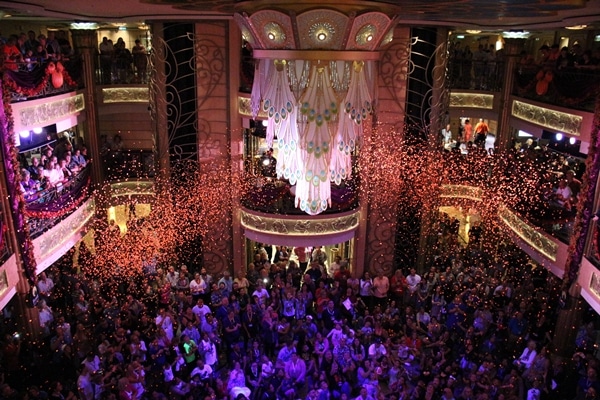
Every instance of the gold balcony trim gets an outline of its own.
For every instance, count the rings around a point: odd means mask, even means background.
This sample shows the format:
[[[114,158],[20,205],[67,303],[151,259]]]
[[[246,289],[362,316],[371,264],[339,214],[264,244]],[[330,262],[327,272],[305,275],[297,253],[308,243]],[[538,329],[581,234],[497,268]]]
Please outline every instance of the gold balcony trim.
[[[483,195],[484,194],[483,189],[478,187],[463,185],[442,185],[441,190],[440,197],[447,198],[461,198],[468,199],[476,201],[482,201]]]
[[[450,107],[457,108],[468,108],[485,109],[489,110],[493,109],[494,98],[493,94],[474,93],[466,92],[451,92],[450,97]]]
[[[155,195],[154,181],[128,181],[126,182],[121,182],[111,183],[111,197],[117,197],[135,195],[139,196],[148,195]]]
[[[556,261],[557,257],[558,245],[553,241],[537,230],[537,228],[522,220],[520,216],[510,210],[506,206],[501,205],[498,210],[498,216],[513,232],[535,250],[552,261]]]
[[[149,95],[149,87],[118,87],[116,88],[102,88],[102,96],[104,104],[117,103],[149,103],[150,98]]]
[[[241,210],[241,225],[245,228],[257,232],[269,234],[292,236],[319,236],[343,233],[354,230],[358,227],[360,219],[360,211],[353,211],[347,214],[307,219],[300,216],[270,216],[264,213],[254,212],[250,210]]]
[[[19,118],[21,127],[27,127],[44,126],[52,122],[54,122],[82,111],[86,108],[83,94],[80,93],[70,97],[63,98],[59,100],[52,101],[51,98],[47,101],[19,109]]]
[[[516,100],[513,100],[511,114],[515,117],[534,124],[570,135],[580,136],[583,117],[576,115],[563,112]]]

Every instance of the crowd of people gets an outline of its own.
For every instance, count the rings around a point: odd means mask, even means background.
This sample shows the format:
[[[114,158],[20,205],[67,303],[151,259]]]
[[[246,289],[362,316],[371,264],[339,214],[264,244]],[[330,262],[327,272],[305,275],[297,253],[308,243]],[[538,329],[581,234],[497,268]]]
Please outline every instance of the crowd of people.
[[[378,269],[356,277],[348,260],[337,256],[331,261],[323,249],[258,246],[252,263],[232,277],[228,270],[212,277],[204,267],[196,270],[151,258],[144,263],[143,274],[133,278],[86,276],[86,266],[94,262],[92,254],[82,245],[75,269],[72,252],[58,265],[39,275],[36,302],[43,339],[34,346],[9,329],[11,308],[5,308],[5,338],[2,348],[0,399],[259,399],[264,400],[287,399],[422,399],[467,400],[596,399],[600,384],[596,371],[600,366],[594,355],[595,325],[587,323],[577,336],[577,351],[571,359],[558,357],[552,343],[556,317],[561,305],[560,282],[544,269],[532,266],[519,249],[504,244],[486,252],[478,238],[464,249],[444,231],[446,245],[432,265],[420,274],[414,268],[398,269],[388,276]]]
[[[49,61],[65,61],[73,58],[74,50],[69,40],[68,34],[65,30],[48,31],[47,35],[37,34],[32,30],[26,33],[14,34],[10,35],[6,38],[0,37],[0,70],[25,71],[32,71],[39,66],[44,65]],[[148,62],[148,56],[146,48],[140,39],[135,40],[135,45],[129,50],[123,38],[118,38],[116,43],[104,36],[98,48],[99,56],[99,75],[103,84],[120,83],[146,83],[148,74],[147,68]]]
[[[69,59],[73,54],[73,49],[69,41],[67,32],[63,30],[55,31],[48,31],[47,36],[43,34],[37,34],[30,29],[27,33],[13,34],[6,38],[0,38],[0,48],[2,56],[2,64],[1,68],[16,71],[30,71],[49,60],[58,60]]]
[[[147,83],[147,70],[148,60],[146,48],[142,44],[140,39],[135,39],[135,44],[131,50],[127,49],[126,44],[123,38],[118,38],[116,43],[107,37],[103,37],[99,47],[101,74],[102,84],[119,83]]]
[[[27,202],[41,201],[45,200],[45,194],[64,187],[78,175],[86,166],[89,161],[86,146],[74,146],[69,136],[62,135],[55,141],[50,141],[53,145],[48,144],[39,148],[39,152],[29,152],[20,154],[21,167],[20,172],[19,188]]]

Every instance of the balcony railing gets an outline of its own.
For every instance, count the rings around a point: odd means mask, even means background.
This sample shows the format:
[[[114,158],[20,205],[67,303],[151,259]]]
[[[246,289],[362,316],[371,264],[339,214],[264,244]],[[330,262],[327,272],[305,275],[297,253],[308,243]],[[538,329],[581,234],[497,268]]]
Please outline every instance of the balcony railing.
[[[144,84],[148,82],[149,76],[150,54],[143,54],[141,55],[131,55],[122,57],[112,56],[105,56],[99,55],[96,59],[96,70],[95,72],[96,84],[101,85],[126,84]]]
[[[3,71],[3,79],[6,85],[10,90],[11,102],[22,101],[38,98],[47,97],[69,92],[83,87],[82,76],[82,65],[81,60],[77,58],[67,60],[55,61],[47,60],[43,62],[21,63],[17,63],[17,70],[13,70],[7,69]]]
[[[448,64],[448,76],[450,88],[455,90],[459,89],[478,90],[494,92],[501,91],[503,84],[503,77],[505,65],[504,61],[472,61],[451,59]]]
[[[25,210],[25,214],[30,233],[30,237],[33,239],[41,235],[67,217],[83,203],[90,195],[89,189],[90,185],[90,167],[89,165],[69,180],[62,184],[53,188],[41,191],[29,197]]]
[[[477,151],[464,155],[457,153],[444,153],[442,170],[453,171],[446,182],[442,182],[446,185],[468,185],[482,188],[484,203],[496,204],[487,198],[492,198],[502,202],[506,207],[515,212],[532,224],[565,243],[569,243],[572,231],[576,205],[572,205],[567,209],[553,206],[552,197],[552,190],[556,185],[558,171],[552,172],[552,161],[540,161],[545,157],[552,157],[547,155],[540,155],[540,160],[530,158],[523,153],[512,151],[496,154],[491,156],[482,151]]]
[[[573,67],[560,69],[543,66],[520,66],[515,72],[515,84],[513,90],[513,95],[549,104],[580,110],[593,112],[595,97],[600,89],[600,69],[584,69]]]
[[[153,151],[149,150],[131,149],[124,149],[117,151],[105,151],[102,155],[104,176],[107,180],[114,181],[133,179],[147,179],[155,177],[155,157]]]

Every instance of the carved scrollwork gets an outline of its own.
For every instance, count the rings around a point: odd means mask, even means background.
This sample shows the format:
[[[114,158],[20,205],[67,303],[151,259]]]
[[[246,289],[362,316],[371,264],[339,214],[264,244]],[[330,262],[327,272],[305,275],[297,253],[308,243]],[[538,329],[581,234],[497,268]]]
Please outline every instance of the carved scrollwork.
[[[581,127],[583,118],[580,116],[559,111],[531,104],[516,100],[514,100],[512,107],[512,115],[518,118],[537,125],[568,134],[579,136],[581,133]]]

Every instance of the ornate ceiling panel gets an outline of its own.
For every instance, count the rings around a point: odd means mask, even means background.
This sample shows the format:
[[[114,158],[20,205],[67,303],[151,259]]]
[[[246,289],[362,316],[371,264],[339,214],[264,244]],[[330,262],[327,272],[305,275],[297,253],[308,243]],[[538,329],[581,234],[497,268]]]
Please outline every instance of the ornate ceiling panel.
[[[392,20],[385,14],[378,12],[369,12],[358,16],[354,19],[346,47],[349,50],[366,50],[370,51],[375,49],[380,40],[377,40],[381,35],[386,33]]]
[[[264,10],[255,13],[248,18],[249,23],[257,38],[260,46],[266,49],[291,49],[295,48],[294,31],[293,33],[291,19],[288,15],[278,11],[272,10]]]
[[[339,50],[342,46],[346,32],[349,19],[346,15],[336,11],[323,9],[309,11],[298,15],[296,19],[297,23],[299,38],[299,49]]]

